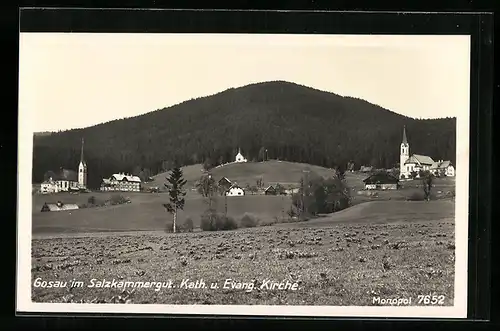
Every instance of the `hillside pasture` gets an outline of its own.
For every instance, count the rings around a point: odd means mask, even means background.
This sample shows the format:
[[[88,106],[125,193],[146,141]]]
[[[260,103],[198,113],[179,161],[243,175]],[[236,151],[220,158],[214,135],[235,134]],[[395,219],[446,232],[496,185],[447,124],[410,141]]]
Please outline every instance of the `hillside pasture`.
[[[362,203],[335,213],[302,222],[277,224],[276,226],[283,227],[326,227],[341,223],[358,224],[376,224],[395,223],[402,224],[414,222],[420,222],[442,220],[453,222],[455,217],[455,204],[452,200],[426,201],[391,201],[373,201]]]
[[[34,234],[43,233],[65,233],[122,231],[151,231],[164,230],[166,222],[172,220],[171,214],[167,213],[162,204],[168,202],[169,195],[165,193],[148,194],[144,193],[123,193],[123,195],[132,199],[130,204],[89,208],[68,211],[48,212],[40,212],[39,208],[35,209],[32,214],[32,230]],[[264,223],[270,223],[276,218],[287,217],[283,213],[289,209],[291,202],[289,197],[257,195],[248,195],[240,197],[227,197],[228,215],[238,220],[246,213],[251,213],[255,215]],[[208,208],[205,199],[196,193],[190,192],[186,197],[185,210],[178,213],[178,222],[182,223],[188,216],[192,219],[195,227],[199,227],[201,214]],[[61,194],[57,197],[34,196],[34,206],[41,207],[44,201],[60,200],[66,203],[86,203],[88,198],[93,195],[98,199],[103,199],[112,195],[108,193],[80,194],[79,195]],[[224,197],[218,197],[216,203],[216,209],[220,212],[224,212]]]
[[[212,169],[211,173],[217,181],[225,177],[241,186],[251,185],[255,185],[258,179],[261,177],[265,186],[278,183],[287,184],[298,184],[302,176],[309,171],[314,172],[324,177],[329,177],[334,174],[334,170],[318,166],[301,163],[273,160],[262,162],[231,163]],[[203,173],[201,164],[187,166],[182,168],[184,177],[187,181],[187,187],[192,187]],[[154,181],[144,184],[148,187],[155,187],[163,188],[167,177],[170,176],[168,172],[157,175],[153,177]]]

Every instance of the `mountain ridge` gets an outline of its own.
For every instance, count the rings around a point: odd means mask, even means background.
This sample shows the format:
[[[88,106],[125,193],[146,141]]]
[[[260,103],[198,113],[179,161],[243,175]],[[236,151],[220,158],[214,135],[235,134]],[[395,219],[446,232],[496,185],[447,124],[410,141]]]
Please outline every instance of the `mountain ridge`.
[[[152,174],[160,172],[174,163],[184,165],[200,163],[207,159],[216,164],[231,161],[239,147],[249,160],[260,158],[263,148],[268,149],[270,158],[277,158],[294,162],[304,162],[327,167],[353,160],[358,164],[374,163],[378,166],[390,167],[398,160],[403,125],[406,125],[411,147],[415,148],[415,152],[454,161],[456,118],[432,119],[416,119],[399,114],[359,98],[342,96],[291,82],[281,81],[272,81],[251,84],[235,88],[230,88],[208,96],[199,97],[133,117],[115,120],[80,129],[75,129],[34,137],[33,181],[41,180],[44,172],[61,166],[75,168],[79,157],[80,141],[84,138],[91,186],[98,186],[102,177],[117,171],[132,171],[137,167],[151,169]]]

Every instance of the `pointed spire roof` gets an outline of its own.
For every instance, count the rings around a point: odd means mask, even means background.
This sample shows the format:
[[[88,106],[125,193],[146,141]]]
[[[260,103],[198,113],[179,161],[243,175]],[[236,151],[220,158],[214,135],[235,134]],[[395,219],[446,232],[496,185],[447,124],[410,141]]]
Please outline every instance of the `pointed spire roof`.
[[[84,138],[82,138],[81,149],[81,156],[80,163],[84,164],[85,166],[86,162],[85,164],[83,149],[84,151]]]
[[[406,133],[406,129],[404,128],[406,128],[404,125],[403,130],[403,138],[402,142],[403,144],[407,144],[408,143],[407,140]]]

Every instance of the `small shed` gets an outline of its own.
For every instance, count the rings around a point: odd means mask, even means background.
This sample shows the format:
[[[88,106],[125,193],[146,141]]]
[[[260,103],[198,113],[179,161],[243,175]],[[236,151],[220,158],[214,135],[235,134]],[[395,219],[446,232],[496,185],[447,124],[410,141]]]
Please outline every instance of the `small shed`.
[[[380,172],[375,174],[374,174],[363,180],[365,185],[365,189],[370,190],[378,190],[399,189],[399,179],[385,172]]]
[[[56,202],[58,203],[45,203],[42,207],[41,212],[51,212],[55,211],[74,210],[79,209],[78,205],[76,204],[65,204],[60,201]]]

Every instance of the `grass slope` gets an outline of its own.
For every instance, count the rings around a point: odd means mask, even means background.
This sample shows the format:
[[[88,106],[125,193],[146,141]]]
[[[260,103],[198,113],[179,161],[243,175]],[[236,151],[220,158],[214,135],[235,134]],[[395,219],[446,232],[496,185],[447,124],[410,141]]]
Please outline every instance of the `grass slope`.
[[[369,201],[326,216],[310,220],[306,222],[280,224],[277,226],[288,227],[327,227],[337,223],[364,224],[401,223],[418,222],[442,219],[453,221],[455,213],[455,203],[449,200],[431,201],[391,201]]]
[[[332,176],[334,174],[333,170],[318,166],[301,163],[283,161],[271,160],[264,162],[230,163],[223,166],[212,169],[211,173],[217,181],[224,177],[243,186],[247,184],[255,185],[257,179],[262,178],[265,185],[280,183],[285,184],[298,183],[306,171],[312,171],[324,177]],[[203,173],[201,164],[183,167],[184,178],[186,179],[190,188],[198,180]],[[154,181],[144,184],[148,187],[155,186],[163,188],[169,174],[168,172],[159,174],[153,177]]]

